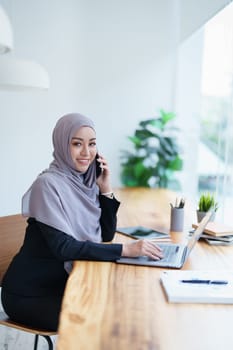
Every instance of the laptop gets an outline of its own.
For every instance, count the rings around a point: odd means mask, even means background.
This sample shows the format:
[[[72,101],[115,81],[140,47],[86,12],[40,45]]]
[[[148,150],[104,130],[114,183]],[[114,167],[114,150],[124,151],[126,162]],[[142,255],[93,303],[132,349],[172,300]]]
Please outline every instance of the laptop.
[[[202,220],[199,224],[189,240],[188,240],[187,244],[165,243],[161,243],[157,244],[162,248],[164,256],[161,260],[154,260],[150,258],[145,256],[135,257],[122,257],[115,262],[122,264],[141,265],[145,266],[160,267],[165,267],[174,268],[178,269],[182,267],[188,258],[197,241],[198,241],[203,232],[213,213],[209,211]]]

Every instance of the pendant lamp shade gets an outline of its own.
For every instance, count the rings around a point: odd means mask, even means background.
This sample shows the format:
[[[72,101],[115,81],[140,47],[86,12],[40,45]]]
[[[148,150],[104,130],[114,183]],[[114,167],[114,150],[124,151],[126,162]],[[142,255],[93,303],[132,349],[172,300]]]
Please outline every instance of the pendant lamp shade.
[[[44,68],[39,64],[35,62],[29,61],[19,60],[10,55],[11,56],[5,55],[0,57],[0,89],[10,90],[49,89],[49,78],[48,74]],[[13,49],[13,33],[10,21],[7,15],[0,4],[0,54],[4,54],[7,53]]]
[[[39,64],[35,62],[29,61],[20,60],[10,57],[3,56],[5,57],[0,57],[0,89],[18,90],[37,89],[48,89],[50,84],[48,75],[46,70]]]
[[[13,33],[12,29],[11,24],[7,15],[1,6],[0,4],[0,54],[3,54],[8,52],[12,50],[13,48]]]

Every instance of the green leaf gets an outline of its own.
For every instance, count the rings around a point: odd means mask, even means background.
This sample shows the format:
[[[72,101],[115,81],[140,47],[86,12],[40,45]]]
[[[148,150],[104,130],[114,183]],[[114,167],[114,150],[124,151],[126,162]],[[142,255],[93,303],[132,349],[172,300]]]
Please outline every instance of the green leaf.
[[[142,121],[138,124],[144,129],[145,129],[149,126],[152,126],[160,130],[164,129],[163,128],[163,124],[161,118],[152,118],[154,119],[144,120],[146,121]]]
[[[136,164],[135,163],[134,172],[136,178],[140,178],[145,170],[145,168],[141,162],[140,162]]]
[[[169,169],[171,169],[175,171],[179,171],[182,170],[183,166],[183,162],[181,158],[177,155],[172,161],[170,161],[168,165]]]
[[[153,133],[151,131],[144,129],[142,130],[136,130],[135,135],[136,133],[136,137],[142,141],[143,140],[148,140],[146,139],[153,136]]]
[[[176,154],[176,150],[175,152],[173,145],[174,146],[170,139],[166,137],[162,138],[161,136],[160,141],[161,148],[162,148],[164,152],[169,153],[167,154],[172,155]]]
[[[160,110],[161,118],[162,121],[164,125],[171,120],[175,118],[175,114],[171,112],[166,112],[162,110]]]
[[[139,138],[136,136],[129,136],[128,138],[134,145],[139,146],[140,146],[141,142],[140,138]]]

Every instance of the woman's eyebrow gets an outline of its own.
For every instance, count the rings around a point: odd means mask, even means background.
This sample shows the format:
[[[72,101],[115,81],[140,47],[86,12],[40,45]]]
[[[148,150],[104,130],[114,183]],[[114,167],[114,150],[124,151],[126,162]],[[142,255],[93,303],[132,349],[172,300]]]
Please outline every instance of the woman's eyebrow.
[[[72,137],[72,140],[77,140],[84,141],[84,139],[79,137]],[[97,139],[96,138],[93,138],[89,139],[89,141],[93,141]]]

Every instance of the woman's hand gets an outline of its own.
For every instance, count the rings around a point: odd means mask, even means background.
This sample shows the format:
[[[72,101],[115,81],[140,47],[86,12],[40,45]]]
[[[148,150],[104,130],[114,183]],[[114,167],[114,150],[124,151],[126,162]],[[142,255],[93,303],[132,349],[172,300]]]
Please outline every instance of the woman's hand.
[[[148,240],[138,240],[132,243],[124,244],[123,245],[122,252],[122,256],[127,257],[131,257],[146,256],[152,259],[156,260],[160,260],[163,256],[162,250],[159,246],[152,242]]]
[[[107,193],[112,192],[112,189],[110,181],[110,172],[107,161],[106,160],[103,156],[99,155],[99,156],[97,159],[98,163],[99,162],[102,169],[102,171],[100,175],[98,177],[96,181],[98,186],[99,186],[100,192],[101,193]]]

